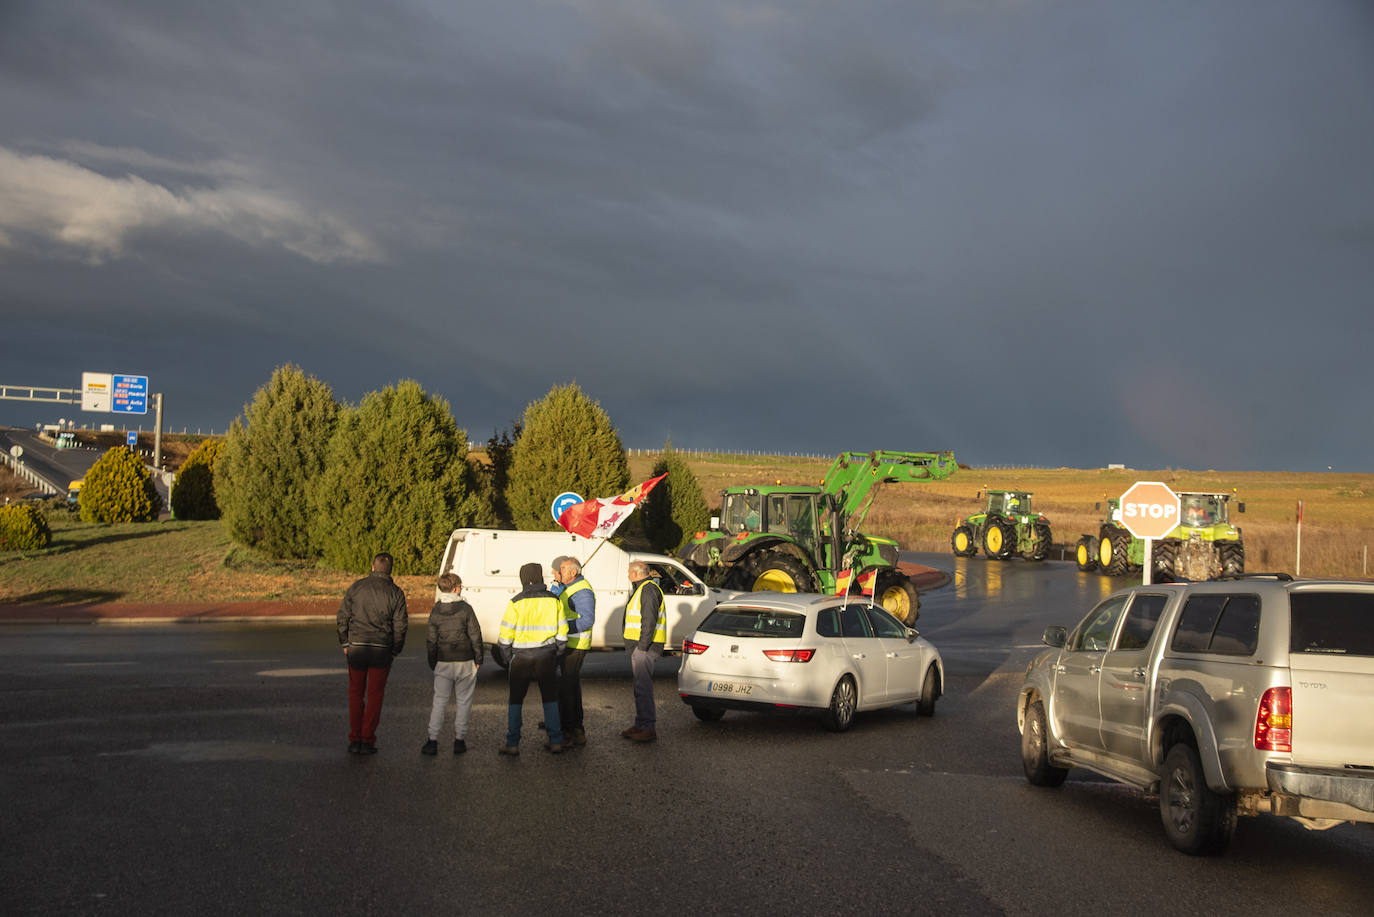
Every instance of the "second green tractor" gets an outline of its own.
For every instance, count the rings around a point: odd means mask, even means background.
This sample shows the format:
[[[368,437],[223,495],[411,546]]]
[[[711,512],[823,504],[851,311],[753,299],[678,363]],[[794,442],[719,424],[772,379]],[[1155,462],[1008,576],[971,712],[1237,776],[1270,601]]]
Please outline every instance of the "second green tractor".
[[[988,559],[1005,560],[1019,555],[1030,561],[1041,561],[1047,557],[1052,545],[1051,527],[1047,518],[1032,509],[1032,492],[1000,490],[988,490],[986,509],[963,520],[955,529],[951,537],[951,545],[955,556],[975,556],[981,546]]]

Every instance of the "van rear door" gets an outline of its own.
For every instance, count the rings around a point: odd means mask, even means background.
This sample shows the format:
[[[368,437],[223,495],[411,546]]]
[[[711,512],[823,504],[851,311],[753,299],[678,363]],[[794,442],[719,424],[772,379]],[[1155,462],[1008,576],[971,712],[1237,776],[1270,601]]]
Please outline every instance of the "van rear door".
[[[1374,717],[1369,716],[1370,699],[1374,697],[1374,590],[1293,590],[1290,594],[1290,665],[1292,676],[1292,752],[1294,764],[1317,767],[1374,767]]]

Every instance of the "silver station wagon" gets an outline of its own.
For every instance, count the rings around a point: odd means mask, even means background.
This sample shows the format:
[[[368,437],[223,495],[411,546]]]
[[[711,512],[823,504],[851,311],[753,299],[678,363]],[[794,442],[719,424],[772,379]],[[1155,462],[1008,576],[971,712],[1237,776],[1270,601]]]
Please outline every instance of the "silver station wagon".
[[[741,595],[718,605],[682,646],[683,657],[678,676],[679,694],[701,721],[717,721],[729,710],[820,714],[824,725],[832,731],[848,730],[856,712],[915,702],[920,715],[931,716],[944,684],[941,656],[930,643],[865,597],[760,592]]]
[[[1294,818],[1310,828],[1324,829],[1348,822],[1374,821],[1374,583],[1294,580],[1285,574],[1251,574],[1213,582],[1136,586],[1104,599],[1071,630],[1047,628],[1044,650],[1029,664],[1016,707],[1025,777],[1036,786],[1060,786],[1071,768],[1083,768],[1158,795],[1161,820],[1170,843],[1189,854],[1221,853],[1230,841],[1239,815],[1269,814]]]

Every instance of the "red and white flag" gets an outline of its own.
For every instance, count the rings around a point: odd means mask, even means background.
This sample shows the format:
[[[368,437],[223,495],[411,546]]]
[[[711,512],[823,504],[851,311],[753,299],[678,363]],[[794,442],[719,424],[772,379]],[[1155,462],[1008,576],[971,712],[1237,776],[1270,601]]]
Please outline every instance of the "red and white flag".
[[[664,473],[617,496],[608,498],[595,498],[571,505],[559,516],[558,522],[567,532],[589,538],[595,537],[609,538],[641,502],[653,487],[666,477]]]

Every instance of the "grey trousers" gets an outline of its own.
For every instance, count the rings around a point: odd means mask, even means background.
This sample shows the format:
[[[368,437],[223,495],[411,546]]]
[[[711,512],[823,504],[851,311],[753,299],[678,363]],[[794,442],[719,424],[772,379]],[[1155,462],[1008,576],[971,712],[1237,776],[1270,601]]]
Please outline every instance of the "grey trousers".
[[[460,661],[441,661],[437,663],[434,672],[434,688],[433,701],[428,729],[428,737],[432,740],[437,740],[441,731],[450,696],[454,699],[456,708],[454,718],[455,738],[464,739],[474,693],[477,671],[477,666],[473,660]]]
[[[633,727],[644,730],[656,730],[656,711],[654,698],[653,679],[655,663],[663,653],[656,645],[647,650],[641,650],[636,646],[631,649],[631,663],[633,682],[633,691],[636,709]]]

